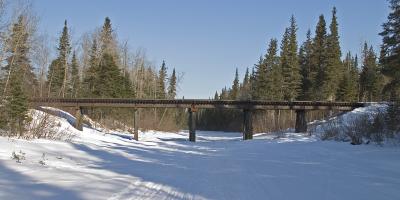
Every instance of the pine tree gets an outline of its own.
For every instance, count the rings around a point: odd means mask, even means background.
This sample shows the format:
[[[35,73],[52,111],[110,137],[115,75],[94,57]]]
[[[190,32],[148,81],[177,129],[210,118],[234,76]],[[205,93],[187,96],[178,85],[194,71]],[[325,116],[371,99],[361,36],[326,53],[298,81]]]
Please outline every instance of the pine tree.
[[[339,41],[338,25],[336,13],[336,7],[334,7],[332,13],[332,20],[330,26],[330,34],[327,38],[327,51],[326,49],[327,56],[327,60],[326,67],[324,70],[324,78],[322,91],[324,95],[324,99],[333,101],[337,98],[335,96],[337,92],[340,79],[343,73],[343,66],[341,62],[341,53]]]
[[[67,88],[67,82],[69,78],[68,75],[69,70],[68,69],[68,57],[70,53],[71,49],[69,40],[69,36],[67,22],[65,19],[63,31],[59,40],[59,44],[57,48],[58,52],[58,57],[54,60],[52,62],[49,68],[48,75],[49,96],[65,97],[66,92]]]
[[[235,100],[238,99],[239,95],[239,80],[238,69],[236,68],[234,81],[233,82],[232,88],[230,94],[230,98],[231,100]]]
[[[284,99],[291,101],[295,100],[298,96],[300,92],[301,87],[301,83],[300,66],[299,66],[297,50],[298,48],[296,32],[297,32],[297,26],[293,15],[290,20],[290,27],[285,30],[284,36],[282,41],[281,50],[281,62],[282,74],[284,82],[283,87]]]
[[[387,21],[383,25],[383,30],[380,34],[383,38],[383,42],[381,48],[380,62],[382,66],[382,73],[389,78],[389,83],[385,86],[384,91],[386,93],[392,93],[389,95],[399,101],[400,101],[400,53],[400,36],[399,38],[400,30],[400,0],[390,0],[390,7],[391,11],[388,16]]]
[[[307,32],[307,38],[306,40],[300,48],[299,53],[299,61],[301,72],[302,81],[301,86],[301,92],[299,98],[301,100],[311,100],[313,95],[312,94],[312,80],[310,75],[311,73],[311,65],[312,45],[311,32],[309,29]]]
[[[157,82],[157,94],[156,98],[159,99],[165,99],[166,97],[166,89],[165,85],[167,76],[167,70],[166,65],[164,60],[159,71]]]
[[[327,42],[326,23],[323,15],[320,15],[318,23],[315,32],[315,36],[313,40],[311,60],[311,67],[310,71],[309,76],[313,86],[312,93],[313,95],[312,100],[325,100],[324,96],[322,92],[322,87],[324,83],[325,77],[325,72],[327,64]]]
[[[177,80],[176,75],[175,68],[174,68],[170,78],[169,79],[168,94],[168,98],[173,99],[175,99],[176,95],[176,88]]]
[[[71,87],[72,85],[71,92],[71,97],[76,98],[78,95],[80,91],[80,86],[81,86],[79,74],[79,69],[78,62],[77,60],[75,50],[73,53],[71,64]]]

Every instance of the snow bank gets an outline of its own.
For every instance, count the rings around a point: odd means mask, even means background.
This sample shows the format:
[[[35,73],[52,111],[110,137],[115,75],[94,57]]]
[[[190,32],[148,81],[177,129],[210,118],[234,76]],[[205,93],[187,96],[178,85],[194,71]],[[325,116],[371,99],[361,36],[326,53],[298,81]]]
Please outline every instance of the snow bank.
[[[373,145],[354,146],[344,143],[321,141],[314,137],[309,137],[299,134],[286,133],[285,136],[277,139],[270,135],[260,134],[255,135],[254,140],[241,141],[241,133],[197,132],[197,143],[188,142],[188,132],[171,133],[152,131],[140,132],[140,141],[131,140],[131,135],[117,132],[109,134],[85,127],[82,132],[77,131],[71,142],[54,141],[39,139],[30,141],[0,137],[0,199],[214,199],[333,199],[370,200],[400,199],[400,158],[400,148],[380,147]],[[11,158],[12,152],[24,155],[25,159],[18,163]],[[63,127],[72,127],[65,119],[56,117]]]

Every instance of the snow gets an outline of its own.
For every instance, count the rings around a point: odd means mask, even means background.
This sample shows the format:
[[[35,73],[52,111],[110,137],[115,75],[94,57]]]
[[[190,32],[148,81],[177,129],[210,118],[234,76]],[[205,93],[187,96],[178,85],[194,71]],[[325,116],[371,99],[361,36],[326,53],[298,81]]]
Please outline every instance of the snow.
[[[171,133],[154,131],[140,132],[140,141],[131,140],[131,135],[119,132],[104,133],[87,127],[81,132],[74,129],[66,119],[54,117],[63,127],[76,136],[69,142],[40,139],[25,140],[0,137],[0,199],[253,199],[350,199],[355,200],[382,199],[400,199],[400,148],[392,146],[361,145],[355,146],[345,143],[330,141],[320,141],[318,137],[292,133],[285,133],[280,137],[264,134],[256,134],[253,140],[242,141],[240,133],[205,132],[197,131],[197,143],[188,142],[188,132]],[[10,157],[14,151],[18,155],[25,153],[25,159],[18,163]],[[370,111],[370,109],[357,110],[352,113]],[[44,165],[38,162],[43,161]]]

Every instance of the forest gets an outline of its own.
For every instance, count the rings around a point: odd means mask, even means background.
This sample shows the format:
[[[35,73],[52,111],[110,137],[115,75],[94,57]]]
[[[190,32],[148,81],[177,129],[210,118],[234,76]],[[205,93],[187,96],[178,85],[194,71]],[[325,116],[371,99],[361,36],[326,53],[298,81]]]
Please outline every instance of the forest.
[[[37,97],[62,98],[122,98],[145,99],[174,99],[177,95],[177,90],[184,74],[177,71],[164,60],[161,66],[156,66],[148,60],[144,51],[130,49],[127,42],[119,40],[111,19],[106,16],[102,25],[94,26],[92,31],[81,36],[78,42],[72,40],[69,26],[67,20],[60,24],[60,33],[56,48],[48,47],[46,37],[37,31],[37,16],[28,4],[21,4],[9,14],[7,4],[2,0],[0,4],[1,12],[0,47],[1,69],[0,76],[1,106],[0,127],[12,133],[22,135],[24,131],[24,125],[30,121],[27,112],[29,108],[29,99]],[[221,100],[311,101],[373,102],[384,101],[398,102],[400,91],[400,65],[398,28],[399,24],[399,0],[390,0],[391,12],[387,21],[383,24],[381,49],[374,49],[366,40],[362,47],[362,52],[342,52],[340,44],[339,20],[336,7],[332,9],[330,22],[326,22],[324,15],[320,15],[314,30],[307,30],[307,39],[302,42],[298,41],[298,29],[295,16],[291,16],[280,42],[275,38],[270,39],[265,54],[261,56],[254,66],[246,69],[243,80],[239,80],[238,69],[235,73],[232,86],[216,92],[212,99]],[[186,110],[170,109],[140,109],[140,127],[144,129],[163,130],[178,130],[186,128]],[[215,110],[202,110],[198,112],[197,123],[199,129],[206,130],[241,131],[242,112],[235,110]],[[261,111],[256,114],[254,126],[256,131],[268,131],[285,129],[294,126],[294,115],[292,111]],[[129,129],[133,122],[133,111],[125,109],[97,109],[86,110],[85,114],[111,128]],[[317,111],[308,113],[308,120],[319,119],[333,114]],[[398,104],[393,104],[393,117],[389,119],[394,123],[398,118]],[[172,73],[168,74],[167,68],[172,69]]]

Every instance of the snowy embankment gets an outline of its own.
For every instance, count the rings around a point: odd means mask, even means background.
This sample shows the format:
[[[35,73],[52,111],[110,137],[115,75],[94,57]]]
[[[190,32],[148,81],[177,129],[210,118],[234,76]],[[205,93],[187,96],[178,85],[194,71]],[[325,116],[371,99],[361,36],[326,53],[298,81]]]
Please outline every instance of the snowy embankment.
[[[197,143],[187,141],[188,136],[187,132],[169,133],[151,131],[140,134],[140,141],[130,140],[131,136],[123,133],[107,134],[85,127],[83,132],[75,131],[65,119],[57,118],[64,129],[76,135],[70,142],[63,142],[39,139],[30,141],[0,137],[0,199],[214,199],[359,199],[400,199],[400,148],[392,146],[361,145],[355,146],[344,143],[328,141],[321,141],[316,138],[290,133],[279,139],[258,133],[252,141],[241,141],[240,133],[197,132]],[[18,162],[11,158],[14,151],[22,159]]]

